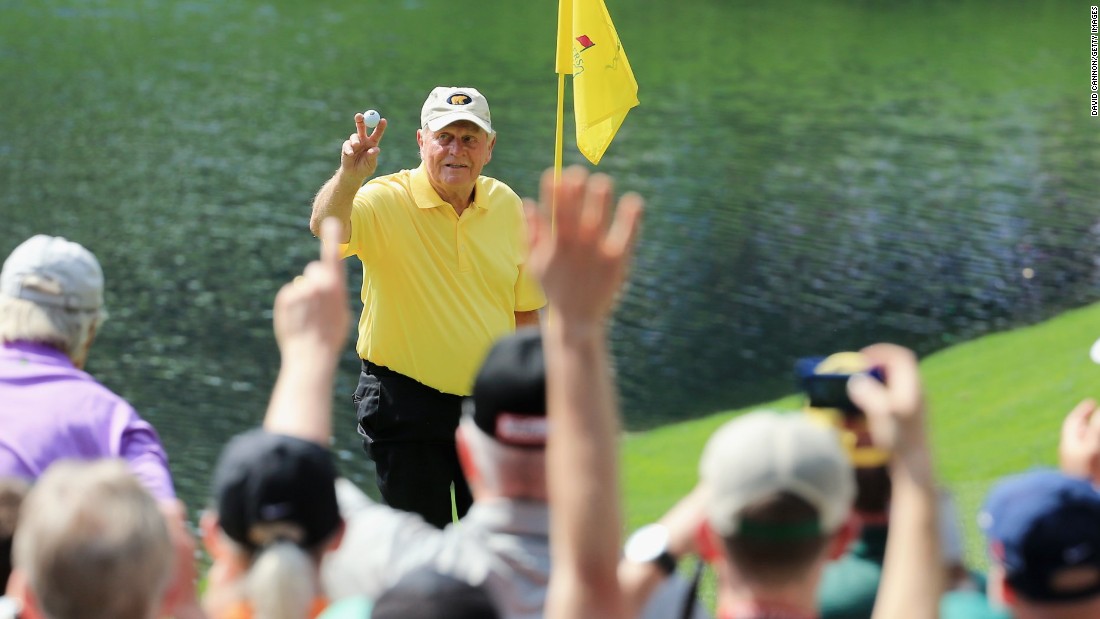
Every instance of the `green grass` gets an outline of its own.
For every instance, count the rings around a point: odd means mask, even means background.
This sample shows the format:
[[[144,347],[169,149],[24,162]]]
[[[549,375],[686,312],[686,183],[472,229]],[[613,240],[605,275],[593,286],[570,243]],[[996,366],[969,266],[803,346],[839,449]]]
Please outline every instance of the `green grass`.
[[[1000,476],[1035,466],[1056,465],[1059,430],[1064,415],[1081,399],[1100,396],[1100,367],[1090,362],[1087,351],[1095,339],[1100,338],[1100,303],[1068,312],[1041,324],[985,337],[946,349],[922,359],[921,366],[928,402],[934,453],[940,481],[954,492],[966,540],[968,561],[983,567],[985,562],[975,517],[989,485]],[[626,436],[622,444],[622,464],[627,523],[629,530],[656,519],[695,484],[698,459],[706,440],[718,426],[735,416],[756,409],[794,410],[800,406],[800,396],[793,394],[782,399]]]

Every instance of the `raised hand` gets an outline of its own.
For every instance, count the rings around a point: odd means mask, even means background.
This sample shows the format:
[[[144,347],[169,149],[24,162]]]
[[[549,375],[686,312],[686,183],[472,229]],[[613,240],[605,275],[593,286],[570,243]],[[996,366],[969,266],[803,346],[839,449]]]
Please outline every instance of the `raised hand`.
[[[885,386],[868,376],[856,375],[850,380],[848,389],[852,401],[866,414],[873,441],[878,447],[892,451],[924,446],[914,445],[914,441],[924,441],[925,405],[916,356],[910,349],[886,343],[869,346],[861,351],[873,365],[883,368],[886,380]]]
[[[311,358],[318,357],[334,364],[346,340],[351,317],[347,302],[346,271],[340,257],[339,244],[341,231],[340,224],[330,217],[322,223],[320,260],[308,264],[302,275],[284,286],[276,296],[274,312],[274,331],[286,364],[288,355],[301,354]]]
[[[276,296],[274,312],[274,329],[281,355],[281,366],[263,424],[265,430],[310,440],[326,447],[331,439],[332,391],[336,366],[348,333],[350,314],[347,302],[346,275],[338,247],[342,227],[335,218],[326,218],[321,225],[321,259],[307,265],[303,274],[282,288]]]
[[[613,184],[610,178],[601,174],[589,175],[583,167],[574,166],[564,170],[560,183],[555,184],[552,171],[544,172],[541,181],[540,204],[536,206],[531,200],[525,201],[530,239],[529,268],[540,279],[548,299],[552,320],[560,319],[572,328],[600,327],[611,313],[616,297],[626,277],[643,211],[643,200],[638,194],[629,193],[620,198],[616,210],[612,206]],[[550,218],[551,205],[556,203],[553,227]]]
[[[1063,423],[1059,449],[1060,468],[1065,474],[1089,478],[1095,483],[1100,476],[1100,417],[1097,413],[1097,403],[1090,398],[1081,402],[1068,414]]]
[[[342,144],[341,159],[341,171],[361,180],[373,175],[377,167],[377,161],[380,150],[379,146],[388,123],[384,117],[368,136],[363,113],[356,113],[354,119],[357,130]]]

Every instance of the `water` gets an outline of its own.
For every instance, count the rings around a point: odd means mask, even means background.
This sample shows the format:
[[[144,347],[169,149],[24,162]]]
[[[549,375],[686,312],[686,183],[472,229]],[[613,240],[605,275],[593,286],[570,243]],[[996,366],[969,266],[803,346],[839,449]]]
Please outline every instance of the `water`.
[[[632,281],[616,320],[613,340],[629,425],[640,428],[788,392],[791,359],[890,338],[927,351],[994,330],[1031,322],[1100,297],[1098,268],[1100,159],[1097,119],[1088,117],[1088,6],[1073,2],[750,2],[608,0],[639,84],[642,106],[632,111],[599,168],[648,198],[650,207]],[[475,85],[490,98],[500,138],[487,172],[534,196],[539,173],[552,161],[556,77],[552,73],[555,8],[552,2],[406,0],[395,2],[0,0],[0,255],[39,231],[64,235],[91,247],[106,268],[110,318],[94,348],[88,368],[157,425],[169,450],[180,490],[190,505],[202,504],[215,457],[227,437],[260,421],[278,367],[269,313],[274,295],[318,250],[306,227],[311,197],[335,168],[355,110],[378,108],[390,120],[379,173],[417,165],[414,135],[423,98],[434,85]],[[350,398],[358,367],[349,341],[335,395],[341,467],[356,480],[370,475],[354,437]],[[567,130],[566,163],[581,162]],[[349,265],[351,290],[358,290],[358,265]]]

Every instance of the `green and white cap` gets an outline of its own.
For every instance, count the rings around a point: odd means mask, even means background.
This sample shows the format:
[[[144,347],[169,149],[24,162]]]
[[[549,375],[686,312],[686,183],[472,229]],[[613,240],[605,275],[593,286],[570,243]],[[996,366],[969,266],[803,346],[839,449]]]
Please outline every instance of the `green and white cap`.
[[[742,416],[727,423],[714,433],[705,447],[700,464],[700,476],[709,493],[707,514],[710,525],[717,534],[726,538],[741,534],[775,539],[827,534],[836,530],[847,518],[851,510],[856,490],[854,472],[835,430],[814,422],[803,414],[760,411]],[[817,513],[817,520],[796,531],[786,525],[784,531],[771,531],[744,523],[741,513],[747,508],[782,493],[790,493],[807,502]]]

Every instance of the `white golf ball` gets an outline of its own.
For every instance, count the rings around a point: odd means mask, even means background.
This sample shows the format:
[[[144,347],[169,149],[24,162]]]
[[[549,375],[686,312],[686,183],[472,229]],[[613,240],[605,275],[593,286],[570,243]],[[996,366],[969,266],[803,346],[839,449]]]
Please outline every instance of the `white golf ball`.
[[[381,118],[379,113],[375,110],[371,109],[364,112],[364,123],[368,128],[373,129],[379,124]]]

